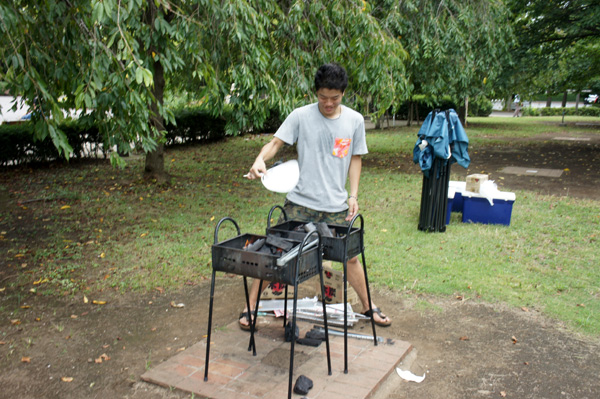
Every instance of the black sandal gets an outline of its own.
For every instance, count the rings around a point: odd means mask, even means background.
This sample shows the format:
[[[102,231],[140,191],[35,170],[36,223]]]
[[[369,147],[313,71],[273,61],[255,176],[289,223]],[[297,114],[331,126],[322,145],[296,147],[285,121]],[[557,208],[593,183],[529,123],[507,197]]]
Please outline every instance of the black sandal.
[[[252,329],[251,328],[250,324],[243,324],[241,323],[241,319],[243,318],[250,323],[253,321],[251,321],[252,319],[251,314],[248,311],[240,313],[238,322],[241,329],[245,331],[249,331]]]
[[[387,316],[386,315],[382,313],[380,309],[376,307],[371,310],[368,310],[362,314],[370,318],[372,318],[373,313],[377,314],[382,320],[387,318]],[[383,327],[387,327],[391,325],[391,320],[386,321],[388,322],[378,321],[373,318],[373,322],[374,321],[376,325]]]

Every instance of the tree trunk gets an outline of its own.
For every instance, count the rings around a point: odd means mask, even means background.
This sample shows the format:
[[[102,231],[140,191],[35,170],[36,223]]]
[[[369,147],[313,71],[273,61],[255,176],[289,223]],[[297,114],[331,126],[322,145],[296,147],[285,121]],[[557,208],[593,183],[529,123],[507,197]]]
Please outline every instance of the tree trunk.
[[[505,101],[504,107],[504,111],[506,111],[510,112],[511,110],[512,99],[513,99],[511,95],[508,95]]]
[[[418,103],[415,103],[414,107],[415,111],[415,120],[417,125],[419,125],[420,120],[419,111],[419,107]]]
[[[580,92],[577,92],[576,96],[576,100],[575,109],[578,110],[580,98]]]
[[[154,84],[153,89],[154,100],[151,105],[150,125],[160,133],[165,130],[163,117],[159,114],[158,103],[163,104],[165,83],[163,66],[156,60],[153,65],[153,80]],[[144,174],[145,178],[154,180],[158,183],[168,183],[171,177],[165,172],[164,165],[164,144],[159,136],[159,142],[156,150],[146,154]],[[153,2],[149,2],[149,6],[146,15],[146,23],[153,28],[155,18],[157,11]],[[151,46],[147,51],[151,55],[153,52],[160,53],[160,51]]]
[[[462,106],[461,105],[457,111],[459,118],[460,121],[464,128],[465,125],[466,127],[466,108],[464,103]]]
[[[562,104],[562,108],[565,108],[567,103],[567,96],[568,94],[566,90],[565,90],[563,94]]]
[[[465,109],[464,114],[464,118],[463,127],[467,127],[468,109],[469,101],[469,97],[467,96],[465,97],[464,106]]]
[[[407,122],[407,126],[411,126],[413,113],[413,104],[414,104],[412,100],[409,100],[409,104]]]
[[[547,108],[550,108],[552,103],[552,96],[550,95],[548,95],[546,105]]]
[[[164,143],[160,142],[155,150],[146,154],[145,165],[145,178],[156,180],[159,183],[169,182],[170,178],[164,168]],[[154,62],[154,88],[153,92],[155,99],[151,106],[152,114],[150,118],[150,124],[160,132],[164,131],[164,121],[158,110],[158,102],[163,102],[164,87],[165,85],[163,68],[160,62]]]

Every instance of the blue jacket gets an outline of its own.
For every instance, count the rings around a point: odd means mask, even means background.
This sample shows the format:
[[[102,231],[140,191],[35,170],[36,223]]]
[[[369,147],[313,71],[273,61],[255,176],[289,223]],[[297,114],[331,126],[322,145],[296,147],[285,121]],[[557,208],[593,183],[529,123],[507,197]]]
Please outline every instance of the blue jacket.
[[[434,113],[434,111],[429,113],[420,129],[418,133],[418,138],[413,151],[413,161],[419,164],[422,170],[426,171],[430,169],[432,165],[434,156],[445,160],[449,159],[450,163],[457,163],[467,169],[471,161],[468,154],[468,138],[456,112],[452,109],[447,111],[448,119],[445,111]],[[423,150],[418,146],[422,144],[423,140],[426,140],[428,144]]]

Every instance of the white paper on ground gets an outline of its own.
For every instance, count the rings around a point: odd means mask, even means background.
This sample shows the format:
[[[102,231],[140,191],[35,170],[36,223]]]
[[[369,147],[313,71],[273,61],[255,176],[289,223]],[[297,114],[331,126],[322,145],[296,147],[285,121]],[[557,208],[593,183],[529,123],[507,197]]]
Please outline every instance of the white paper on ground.
[[[418,383],[422,382],[425,378],[426,374],[422,376],[417,376],[415,375],[411,372],[407,370],[402,370],[398,368],[396,368],[397,374],[402,378],[405,380]]]

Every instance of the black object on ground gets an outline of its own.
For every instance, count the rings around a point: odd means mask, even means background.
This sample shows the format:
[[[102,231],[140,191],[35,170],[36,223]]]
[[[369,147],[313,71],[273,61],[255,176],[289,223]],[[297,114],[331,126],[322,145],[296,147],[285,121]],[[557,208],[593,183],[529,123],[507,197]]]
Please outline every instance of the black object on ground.
[[[323,341],[319,339],[304,338],[300,338],[295,341],[299,344],[307,346],[318,347]]]
[[[314,328],[306,332],[305,337],[305,338],[312,339],[325,340],[325,331],[320,329],[316,329]]]
[[[294,388],[294,392],[301,395],[305,395],[308,394],[308,391],[313,388],[313,381],[307,377],[303,375],[300,375],[296,381]]]

